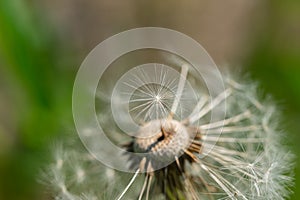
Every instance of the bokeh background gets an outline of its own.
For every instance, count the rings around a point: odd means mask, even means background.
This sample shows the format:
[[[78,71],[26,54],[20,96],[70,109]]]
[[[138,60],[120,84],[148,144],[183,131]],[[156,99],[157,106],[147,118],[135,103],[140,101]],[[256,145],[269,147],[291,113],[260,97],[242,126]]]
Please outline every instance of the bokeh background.
[[[141,0],[111,1],[81,0],[0,0],[0,200],[32,200],[51,199],[44,189],[37,181],[40,169],[46,164],[49,157],[49,147],[53,141],[65,134],[75,134],[74,125],[72,120],[71,103],[72,87],[76,72],[86,55],[100,42],[108,37],[125,30],[137,27],[150,26],[156,26],[174,29],[190,36],[199,42],[204,47],[219,66],[225,66],[235,71],[244,71],[261,83],[261,88],[267,93],[271,93],[276,101],[280,104],[283,119],[282,126],[286,131],[286,142],[296,154],[300,157],[300,0],[228,0],[224,1],[214,0],[209,1],[197,0],[182,1],[178,0],[151,1]],[[297,158],[296,183],[292,200],[300,199],[300,164]]]

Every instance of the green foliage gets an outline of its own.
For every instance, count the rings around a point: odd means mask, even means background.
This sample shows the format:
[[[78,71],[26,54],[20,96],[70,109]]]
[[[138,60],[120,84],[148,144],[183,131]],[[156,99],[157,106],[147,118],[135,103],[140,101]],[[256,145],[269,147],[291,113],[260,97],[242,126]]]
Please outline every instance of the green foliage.
[[[29,9],[31,5],[25,1],[11,0],[2,0],[0,3],[0,47],[2,62],[1,70],[7,74],[1,76],[7,76],[8,84],[11,84],[13,91],[10,92],[14,99],[12,103],[15,109],[11,111],[16,113],[15,126],[16,133],[6,133],[16,135],[16,140],[12,151],[0,158],[0,199],[41,199],[35,195],[36,180],[38,171],[42,162],[47,155],[45,149],[53,137],[58,134],[63,134],[63,125],[68,125],[71,121],[71,98],[72,80],[76,71],[70,73],[64,70],[67,66],[61,66],[68,54],[62,54],[62,45],[56,37],[52,30],[50,25],[46,23],[47,19],[41,18],[34,9]]]
[[[300,53],[299,30],[298,31],[294,29],[295,24],[300,24],[299,16],[300,6],[300,1],[291,1],[287,2],[280,1],[276,1],[276,3],[272,3],[272,8],[270,11],[268,18],[269,23],[261,37],[257,39],[257,43],[256,48],[247,65],[254,77],[260,80],[268,92],[272,93],[275,99],[281,103],[285,114],[285,122],[284,128],[288,130],[287,143],[293,144],[293,141],[299,141],[300,137],[299,133],[300,127],[300,74]],[[299,162],[295,171],[296,175],[296,187],[292,199],[300,199],[300,173]],[[300,147],[298,144],[294,143],[293,147],[298,157],[300,154]]]

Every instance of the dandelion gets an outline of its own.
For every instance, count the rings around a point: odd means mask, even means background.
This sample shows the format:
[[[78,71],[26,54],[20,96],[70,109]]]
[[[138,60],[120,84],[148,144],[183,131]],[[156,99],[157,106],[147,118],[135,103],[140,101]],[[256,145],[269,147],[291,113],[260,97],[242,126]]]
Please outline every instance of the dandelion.
[[[168,71],[156,66],[152,68],[156,77],[149,77],[141,68],[131,81],[125,83],[129,87],[134,87],[134,92],[129,102],[129,111],[141,125],[130,141],[122,146],[129,154],[123,154],[128,157],[129,168],[133,170],[134,174],[119,172],[101,165],[96,159],[83,150],[80,152],[70,145],[65,151],[58,149],[55,155],[56,160],[44,176],[49,185],[54,186],[55,199],[139,199],[190,199],[194,200],[201,199],[256,199],[284,199],[288,197],[293,183],[291,172],[293,168],[293,156],[282,143],[282,134],[279,128],[278,112],[269,100],[261,101],[257,93],[259,88],[252,82],[245,84],[239,83],[229,76],[224,77],[225,90],[211,100],[208,95],[203,92],[196,95],[198,99],[195,104],[188,103],[190,92],[186,93],[189,74],[189,66],[183,65],[179,76],[168,79]],[[226,105],[226,112],[218,111],[224,117],[217,121],[211,121],[211,113],[220,107],[220,105]],[[156,79],[156,84],[143,84],[143,79],[150,79]],[[142,156],[134,156],[130,153],[135,153]],[[160,86],[157,82],[165,86]]]

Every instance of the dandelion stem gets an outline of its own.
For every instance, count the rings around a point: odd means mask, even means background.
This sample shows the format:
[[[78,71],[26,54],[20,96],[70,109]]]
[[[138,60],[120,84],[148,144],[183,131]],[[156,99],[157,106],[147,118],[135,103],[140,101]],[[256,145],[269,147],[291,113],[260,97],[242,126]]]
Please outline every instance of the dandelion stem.
[[[203,125],[200,126],[200,129],[211,129],[216,128],[227,125],[233,123],[235,123],[247,118],[251,115],[251,112],[248,110],[246,110],[246,111],[240,114],[230,118],[223,120],[212,123],[207,124]]]
[[[141,200],[142,198],[147,185],[149,177],[148,173],[145,178],[144,183],[141,190],[138,200]]]
[[[193,116],[197,115],[202,108],[207,102],[208,101],[208,97],[207,96],[203,96],[199,101],[192,112],[188,118],[190,119]]]
[[[227,127],[214,129],[208,130],[205,132],[203,133],[212,134],[220,134],[220,133],[224,134],[228,133],[226,134],[231,134],[239,132],[244,132],[242,133],[248,132],[257,131],[261,129],[261,127],[257,125],[251,125],[247,126],[229,126]]]
[[[206,105],[202,110],[191,117],[189,118],[189,122],[192,123],[193,123],[198,120],[205,115],[214,108],[218,105],[230,95],[231,95],[233,89],[229,88],[227,89],[216,97],[216,98],[211,101],[211,103]],[[193,112],[194,114],[194,111]]]
[[[133,183],[137,176],[140,171],[140,169],[138,169],[135,173],[133,177],[132,178],[129,183],[121,194],[117,199],[117,200],[121,200],[130,187]]]
[[[150,189],[152,180],[153,178],[153,174],[150,174],[149,176],[147,190],[146,196],[146,200],[150,199],[149,198]]]
[[[238,138],[222,137],[214,137],[208,136],[204,136],[202,137],[204,141],[208,141],[212,142],[210,141],[217,142],[221,142],[238,143],[260,143],[264,141],[264,138]]]
[[[185,63],[182,67],[181,72],[181,74],[179,82],[177,91],[175,97],[175,99],[172,106],[170,116],[169,114],[169,118],[172,118],[176,111],[179,104],[185,84],[186,79],[188,71],[188,65],[185,65]]]

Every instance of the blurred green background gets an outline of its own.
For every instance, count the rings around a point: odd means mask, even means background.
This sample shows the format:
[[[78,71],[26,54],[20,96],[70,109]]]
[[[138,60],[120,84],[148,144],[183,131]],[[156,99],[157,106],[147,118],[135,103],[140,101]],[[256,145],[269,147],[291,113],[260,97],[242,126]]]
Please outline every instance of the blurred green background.
[[[71,104],[72,85],[77,71],[84,58],[92,48],[108,37],[119,32],[135,27],[150,26],[158,26],[178,30],[192,37],[203,45],[219,66],[227,65],[234,70],[242,70],[250,73],[252,77],[260,81],[263,88],[267,93],[271,93],[276,101],[280,104],[283,115],[283,126],[287,131],[287,143],[291,145],[291,149],[300,156],[300,85],[300,1],[261,0],[243,1],[232,0],[222,1],[203,1],[195,0],[185,1],[173,0],[157,1],[140,1],[130,0],[126,1],[46,0],[0,0],[0,200],[51,199],[37,181],[40,168],[45,165],[49,156],[49,145],[57,138],[64,134],[75,133],[72,119]],[[300,166],[297,162],[296,175],[296,185],[291,199],[300,199]]]

